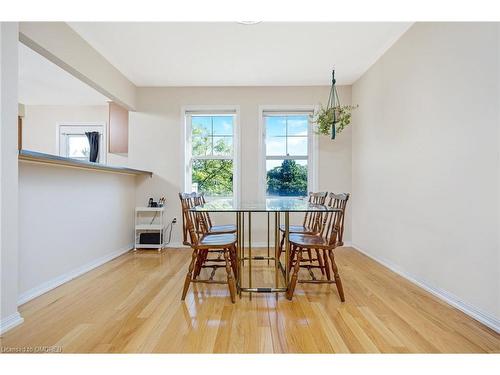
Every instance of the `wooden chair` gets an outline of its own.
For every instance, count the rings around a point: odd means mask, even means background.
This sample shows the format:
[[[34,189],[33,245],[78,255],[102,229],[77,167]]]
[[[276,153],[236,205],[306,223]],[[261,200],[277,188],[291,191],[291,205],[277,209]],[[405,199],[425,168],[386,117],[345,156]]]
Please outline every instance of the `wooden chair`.
[[[322,212],[305,212],[304,219],[302,225],[289,225],[289,233],[314,234],[320,232],[320,226],[322,222]],[[314,204],[324,205],[328,194],[328,192],[310,192],[308,202]],[[279,228],[281,235],[281,239],[277,257],[281,257],[283,251],[285,239],[285,232],[286,230],[285,225],[281,224]],[[317,257],[313,260],[311,251],[309,249],[308,254],[308,261],[310,262],[319,261],[322,266],[323,262],[319,256],[319,252],[316,253]],[[321,268],[322,275],[324,273],[324,267]]]
[[[196,193],[192,192],[194,193],[179,193],[179,197],[181,201],[182,220],[183,230],[183,244],[189,247],[190,243],[188,240],[189,232],[188,232],[186,215],[188,214],[189,209],[193,207],[194,205],[194,199],[196,195]]]
[[[296,286],[297,282],[318,283],[335,283],[341,300],[343,303],[345,300],[343,288],[338,269],[334,259],[334,249],[339,246],[343,245],[344,214],[349,196],[347,193],[339,194],[330,193],[329,198],[328,206],[338,209],[337,211],[324,212],[320,233],[312,234],[290,233],[290,239],[291,253],[290,262],[287,266],[293,269],[289,289],[287,293],[287,298],[291,300]],[[302,256],[303,252],[308,252],[314,249],[318,255],[318,264],[321,258],[324,265],[319,264],[317,265],[312,264],[302,265]],[[324,268],[327,280],[317,280],[312,272],[311,268]],[[311,280],[298,280],[298,275],[301,267],[307,268],[311,276]],[[332,272],[334,280],[330,280]]]
[[[231,224],[221,225],[213,225],[210,216],[208,212],[198,214],[198,226],[196,229],[200,232],[215,234],[236,233],[236,225]],[[203,204],[207,202],[206,201],[203,193],[184,193],[188,203],[186,207],[182,209],[183,229],[183,245],[191,245],[188,241],[188,231],[185,218],[186,212],[195,205]]]
[[[196,205],[193,195],[180,193],[180,198],[187,230],[190,238],[189,244],[193,250],[192,257],[186,277],[181,299],[184,301],[191,282],[200,283],[205,283],[228,284],[231,300],[234,304],[236,293],[236,285],[235,280],[238,270],[237,264],[236,243],[237,239],[235,233],[217,234],[203,233],[198,228],[204,229],[200,213],[189,210]],[[226,270],[227,278],[226,282],[214,280],[214,276],[217,269],[224,267]],[[212,268],[212,272],[209,279],[197,279],[202,268]],[[218,254],[218,258],[208,258],[208,253],[214,253]],[[220,265],[221,261],[225,265]]]
[[[196,212],[196,220],[194,223],[195,229],[199,236],[206,234],[219,234],[236,233],[236,226],[231,224],[229,225],[213,225],[210,216],[208,212]],[[184,239],[183,244],[190,245],[188,238],[188,232],[186,224],[185,216],[192,207],[206,203],[203,193],[183,193],[186,200],[186,205],[184,205],[182,209],[183,217],[183,227]],[[196,262],[194,273],[195,279],[200,273],[202,268],[205,268],[205,262],[220,262],[224,260],[220,258],[221,253],[217,253],[215,258],[209,259],[210,251],[205,250],[200,252]],[[181,199],[181,207],[182,205],[182,197]]]

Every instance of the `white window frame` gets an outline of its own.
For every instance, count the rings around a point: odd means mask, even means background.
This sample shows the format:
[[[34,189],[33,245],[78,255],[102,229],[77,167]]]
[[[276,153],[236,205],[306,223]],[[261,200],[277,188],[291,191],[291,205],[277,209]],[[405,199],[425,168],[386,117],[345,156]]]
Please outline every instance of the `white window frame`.
[[[65,157],[69,158],[67,151],[68,144],[67,143],[67,135],[85,135],[85,132],[98,131],[100,134],[100,141],[99,158],[98,163],[102,164],[106,163],[107,156],[106,123],[89,122],[59,122],[56,127],[56,148],[58,151],[59,156]]]
[[[263,200],[267,198],[266,187],[266,130],[264,118],[265,112],[271,112],[277,115],[294,115],[305,114],[312,115],[318,108],[314,105],[260,105],[258,110],[259,120],[259,154],[260,156],[258,181],[259,185],[259,199]],[[318,181],[318,136],[314,131],[312,122],[309,118],[308,125],[308,156],[307,160],[308,168],[308,191],[317,191]],[[289,159],[296,159],[293,155],[286,158]],[[282,160],[281,156],[276,158]]]
[[[191,105],[181,107],[182,140],[183,145],[184,143],[182,173],[184,177],[184,184],[183,191],[190,192],[192,188],[192,155],[191,132],[191,127],[190,114],[196,114],[212,116],[217,115],[226,115],[230,114],[234,115],[233,134],[233,198],[238,204],[241,200],[240,189],[240,109],[238,105]],[[207,159],[227,159],[226,156],[213,155],[205,158]]]

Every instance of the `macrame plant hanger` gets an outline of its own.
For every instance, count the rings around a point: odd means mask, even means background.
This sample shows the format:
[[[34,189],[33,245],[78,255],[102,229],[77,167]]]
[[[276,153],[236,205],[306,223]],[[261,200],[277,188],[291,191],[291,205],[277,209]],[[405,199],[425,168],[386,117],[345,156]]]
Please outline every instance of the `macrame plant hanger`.
[[[334,140],[336,136],[336,123],[338,122],[337,115],[337,110],[334,108],[340,106],[340,102],[337,90],[335,84],[336,83],[335,76],[335,70],[332,70],[332,84],[327,105],[327,110],[328,110],[332,109],[333,115],[333,121],[331,127],[331,139]]]

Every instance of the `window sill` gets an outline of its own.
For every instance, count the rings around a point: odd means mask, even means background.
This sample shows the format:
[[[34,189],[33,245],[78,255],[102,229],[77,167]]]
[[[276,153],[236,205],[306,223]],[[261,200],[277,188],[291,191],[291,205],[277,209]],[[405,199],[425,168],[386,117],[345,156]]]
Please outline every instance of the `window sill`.
[[[147,175],[152,177],[153,173],[149,171],[140,170],[131,168],[110,166],[108,165],[83,161],[38,152],[25,150],[19,150],[18,161],[55,165],[65,167],[83,169],[131,175]]]

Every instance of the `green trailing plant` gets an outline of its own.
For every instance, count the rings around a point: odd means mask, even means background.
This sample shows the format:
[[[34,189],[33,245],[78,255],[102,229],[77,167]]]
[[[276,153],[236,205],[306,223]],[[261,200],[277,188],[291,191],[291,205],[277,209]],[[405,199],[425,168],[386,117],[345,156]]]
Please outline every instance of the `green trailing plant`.
[[[355,106],[349,105],[341,105],[340,99],[335,84],[336,84],[335,75],[335,69],[332,72],[332,83],[328,100],[326,107],[322,105],[319,111],[317,111],[312,120],[315,125],[315,133],[323,135],[327,135],[331,134],[331,140],[335,139],[336,134],[340,133],[351,123],[352,111],[358,107],[356,104]]]
[[[337,106],[326,108],[322,106],[313,117],[313,122],[315,125],[315,133],[322,135],[327,135],[331,134],[332,126],[334,126],[337,134],[341,133],[346,127],[350,125],[352,116],[352,111],[358,107],[358,105],[337,105]]]

